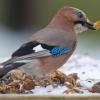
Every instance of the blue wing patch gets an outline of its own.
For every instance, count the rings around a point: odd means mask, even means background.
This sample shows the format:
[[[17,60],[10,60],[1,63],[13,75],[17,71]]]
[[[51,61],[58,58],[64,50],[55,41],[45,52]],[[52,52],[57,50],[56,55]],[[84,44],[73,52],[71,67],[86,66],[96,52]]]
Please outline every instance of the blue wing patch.
[[[52,56],[54,56],[54,57],[62,55],[70,52],[71,50],[71,48],[67,48],[59,47],[54,47],[51,51]]]

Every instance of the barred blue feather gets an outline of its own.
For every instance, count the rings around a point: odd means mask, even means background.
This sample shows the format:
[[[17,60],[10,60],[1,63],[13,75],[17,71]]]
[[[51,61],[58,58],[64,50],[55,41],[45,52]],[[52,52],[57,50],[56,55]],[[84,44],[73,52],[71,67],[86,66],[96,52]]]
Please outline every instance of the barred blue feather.
[[[69,48],[58,47],[54,47],[51,51],[52,56],[54,56],[54,57],[62,55],[70,52],[72,50]]]

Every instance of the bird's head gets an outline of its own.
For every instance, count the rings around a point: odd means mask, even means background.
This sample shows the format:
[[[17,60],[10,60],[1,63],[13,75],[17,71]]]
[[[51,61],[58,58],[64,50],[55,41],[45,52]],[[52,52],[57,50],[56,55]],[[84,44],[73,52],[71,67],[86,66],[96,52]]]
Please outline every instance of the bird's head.
[[[72,7],[67,7],[63,8],[65,16],[67,19],[68,21],[69,19],[69,22],[73,23],[75,32],[78,33],[80,33],[86,31],[88,29],[94,30],[96,29],[92,26],[94,26],[92,22],[91,22],[83,11],[79,9]]]
[[[86,15],[82,10],[72,7],[63,7],[65,8],[61,8],[60,12],[59,10],[57,14],[52,21],[53,22],[52,26],[54,24],[56,26],[62,27],[66,29],[66,27],[68,31],[70,29],[71,30],[72,28],[75,33],[80,33],[86,31],[88,29],[96,30],[95,29],[93,26],[93,23],[88,19]]]

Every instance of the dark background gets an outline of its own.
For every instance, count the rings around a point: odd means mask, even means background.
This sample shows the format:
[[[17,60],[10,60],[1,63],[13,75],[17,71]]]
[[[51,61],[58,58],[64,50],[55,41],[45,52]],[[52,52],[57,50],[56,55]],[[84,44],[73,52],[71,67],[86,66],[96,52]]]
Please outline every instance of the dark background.
[[[42,28],[46,26],[59,9],[64,6],[73,6],[82,9],[92,21],[100,20],[100,0],[0,0],[0,57],[7,57],[21,45],[31,34],[37,30]],[[91,56],[96,58],[100,58],[100,32],[99,30],[97,31],[88,31],[83,33],[78,36],[78,46],[76,52],[77,53],[85,54],[89,54]]]

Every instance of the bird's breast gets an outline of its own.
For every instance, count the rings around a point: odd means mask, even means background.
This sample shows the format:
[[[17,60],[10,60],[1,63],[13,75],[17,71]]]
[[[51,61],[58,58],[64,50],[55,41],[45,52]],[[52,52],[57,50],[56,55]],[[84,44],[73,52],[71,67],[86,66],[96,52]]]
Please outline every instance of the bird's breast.
[[[52,73],[51,72],[56,70],[66,63],[67,59],[68,60],[72,53],[68,54],[65,54],[61,56],[57,57],[51,57],[41,58],[39,61],[41,66],[41,70],[42,69],[44,73],[48,75],[48,73]]]

